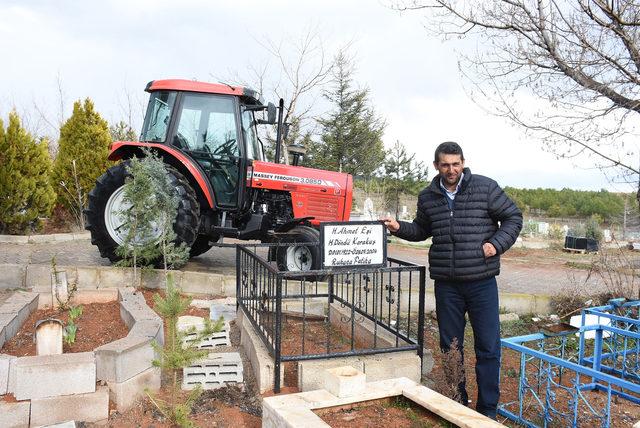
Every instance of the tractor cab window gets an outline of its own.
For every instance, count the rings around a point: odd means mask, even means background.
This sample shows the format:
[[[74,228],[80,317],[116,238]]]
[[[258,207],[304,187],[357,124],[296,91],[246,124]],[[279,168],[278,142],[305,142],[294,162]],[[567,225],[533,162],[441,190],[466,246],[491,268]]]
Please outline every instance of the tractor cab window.
[[[254,160],[263,160],[263,155],[260,143],[257,137],[254,115],[252,111],[244,111],[242,115],[242,129],[243,135],[246,145],[247,158]]]
[[[233,98],[222,96],[195,94],[185,94],[180,114],[177,131],[173,144],[188,151],[205,152],[217,155],[239,156],[236,131],[236,121]]]
[[[158,91],[151,94],[146,114],[140,141],[155,142],[162,142],[166,141],[171,112],[176,98],[176,93],[167,91]]]

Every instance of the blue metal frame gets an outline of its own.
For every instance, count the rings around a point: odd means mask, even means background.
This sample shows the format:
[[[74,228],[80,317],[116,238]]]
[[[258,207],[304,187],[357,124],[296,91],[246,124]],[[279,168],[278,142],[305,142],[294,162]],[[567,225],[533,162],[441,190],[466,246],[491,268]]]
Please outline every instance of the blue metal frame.
[[[518,402],[500,403],[497,413],[527,427],[547,427],[551,424],[555,425],[562,420],[562,426],[595,426],[594,418],[601,427],[610,427],[611,395],[616,395],[640,405],[640,301],[625,302],[615,299],[608,305],[583,310],[577,355],[570,355],[567,343],[573,332],[557,337],[550,337],[540,333],[502,339],[502,347],[520,353],[520,368],[518,392]],[[584,325],[587,314],[595,315],[610,321],[611,325]],[[600,391],[606,393],[596,400],[587,391]],[[595,331],[595,339],[586,339],[585,333]],[[585,412],[590,419],[589,425],[584,425]]]

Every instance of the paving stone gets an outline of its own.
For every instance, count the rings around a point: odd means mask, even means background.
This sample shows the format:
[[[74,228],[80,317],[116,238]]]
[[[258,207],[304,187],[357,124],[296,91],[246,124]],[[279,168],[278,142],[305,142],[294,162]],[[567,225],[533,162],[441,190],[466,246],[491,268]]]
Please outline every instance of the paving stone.
[[[32,426],[37,426],[54,424],[67,421],[71,419],[84,422],[95,422],[106,420],[109,415],[109,392],[107,387],[99,387],[95,392],[89,393],[59,396],[55,397],[34,399],[31,400],[31,422]]]
[[[51,397],[54,396],[95,392],[96,374],[96,365],[94,352],[83,352],[58,355],[53,355],[22,357],[18,358],[15,365],[15,389],[14,394],[17,400]]]
[[[231,353],[210,353],[208,357],[190,366],[183,369],[183,378],[182,389],[187,390],[194,389],[198,384],[204,389],[216,389],[228,385],[235,385],[243,382],[243,367],[241,358],[239,353],[235,352]]]
[[[28,428],[29,426],[31,402],[23,402],[9,403],[0,401],[0,427],[5,428]]]
[[[152,367],[152,362],[156,355],[151,345],[151,339],[147,337],[129,335],[126,337],[104,345],[94,350],[96,358],[96,375],[98,380],[114,382],[123,382]]]
[[[145,396],[145,388],[154,391],[160,390],[161,378],[161,373],[159,368],[153,367],[143,372],[124,382],[119,383],[115,382],[107,382],[109,389],[109,395],[112,402],[116,404],[117,410],[121,412],[126,410],[130,407],[141,397]]]

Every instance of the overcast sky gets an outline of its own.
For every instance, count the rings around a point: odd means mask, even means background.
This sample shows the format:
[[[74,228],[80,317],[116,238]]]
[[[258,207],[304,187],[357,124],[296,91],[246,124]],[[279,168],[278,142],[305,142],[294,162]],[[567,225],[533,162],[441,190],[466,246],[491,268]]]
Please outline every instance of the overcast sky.
[[[298,39],[311,28],[319,34],[329,55],[348,43],[357,65],[356,83],[370,89],[370,99],[376,110],[388,123],[384,138],[387,148],[397,139],[430,165],[435,145],[446,140],[459,141],[473,172],[491,176],[504,186],[543,187],[628,191],[628,187],[610,184],[599,170],[584,168],[587,163],[559,160],[503,120],[485,113],[468,98],[457,66],[456,45],[439,41],[425,31],[420,13],[399,13],[386,7],[386,3],[370,0],[264,1],[168,1],[148,0],[56,1],[0,0],[0,116],[5,117],[12,107],[29,117],[33,126],[46,132],[48,125],[37,120],[34,104],[53,122],[59,111],[58,80],[63,90],[66,116],[70,111],[74,100],[89,97],[93,99],[99,112],[110,122],[126,118],[128,92],[139,116],[139,104],[146,102],[145,84],[152,79],[183,78],[208,81],[235,74],[246,75],[246,66],[264,64],[269,58],[259,40],[288,41]]]

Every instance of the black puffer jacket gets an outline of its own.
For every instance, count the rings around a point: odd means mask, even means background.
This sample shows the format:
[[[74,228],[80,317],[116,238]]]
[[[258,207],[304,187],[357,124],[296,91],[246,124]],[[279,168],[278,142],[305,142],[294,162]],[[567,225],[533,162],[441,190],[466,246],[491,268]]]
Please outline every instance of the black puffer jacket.
[[[416,219],[412,222],[400,222],[400,228],[394,235],[409,241],[422,241],[432,235],[433,241],[429,251],[429,271],[432,279],[463,282],[480,280],[498,275],[500,271],[500,255],[514,244],[522,227],[522,213],[498,185],[494,180],[480,175],[472,175],[469,169],[465,167],[463,180],[455,197],[453,210],[449,209],[446,195],[440,186],[440,175],[436,176],[430,185],[419,194]],[[486,242],[493,243],[498,255],[485,259],[482,246]]]

